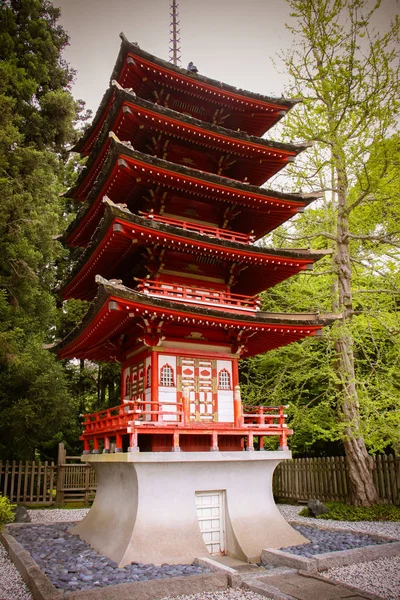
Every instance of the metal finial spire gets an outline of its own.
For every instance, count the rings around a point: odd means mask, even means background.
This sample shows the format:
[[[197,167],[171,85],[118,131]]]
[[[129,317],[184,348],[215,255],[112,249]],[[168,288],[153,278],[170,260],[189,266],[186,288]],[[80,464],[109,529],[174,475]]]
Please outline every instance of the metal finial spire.
[[[179,14],[178,11],[178,6],[177,0],[170,0],[170,15],[171,19],[170,24],[170,42],[169,57],[169,61],[175,65],[180,66],[181,60],[181,50],[180,43],[181,45],[180,34],[180,22],[178,19]]]

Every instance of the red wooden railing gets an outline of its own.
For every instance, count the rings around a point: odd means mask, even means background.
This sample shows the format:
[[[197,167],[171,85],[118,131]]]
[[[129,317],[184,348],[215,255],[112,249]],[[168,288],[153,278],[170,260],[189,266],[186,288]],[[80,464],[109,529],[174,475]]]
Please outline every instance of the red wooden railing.
[[[208,235],[219,239],[249,244],[255,240],[255,236],[250,234],[245,234],[215,227],[189,222],[152,213],[148,213],[140,211],[141,215],[158,222],[179,227],[185,230]]]
[[[137,290],[146,294],[157,297],[166,297],[187,303],[211,305],[220,308],[225,307],[231,309],[250,312],[254,312],[260,309],[261,301],[256,297],[230,293],[222,291],[191,287],[169,283],[142,279],[137,279],[138,283]]]
[[[243,416],[245,425],[262,426],[266,425],[277,428],[285,426],[285,419],[287,416],[284,411],[286,406],[273,407],[259,406],[243,406]]]
[[[156,427],[174,434],[174,439],[179,437],[179,432],[201,428],[203,434],[208,431],[212,434],[218,444],[218,435],[229,432],[235,432],[247,438],[247,443],[252,449],[254,436],[261,438],[265,436],[279,436],[281,449],[287,449],[287,436],[292,433],[285,423],[286,415],[284,411],[285,406],[273,407],[261,407],[244,406],[241,416],[235,423],[231,422],[196,421],[190,413],[190,403],[187,399],[180,402],[153,402],[139,398],[133,401],[126,401],[124,404],[94,413],[84,415],[84,430],[82,438],[85,446],[85,452],[89,452],[89,441],[93,442],[94,451],[98,451],[100,441],[103,440],[105,449],[110,446],[110,439],[116,437],[117,448],[121,448],[122,436],[133,431],[140,433],[152,433]]]

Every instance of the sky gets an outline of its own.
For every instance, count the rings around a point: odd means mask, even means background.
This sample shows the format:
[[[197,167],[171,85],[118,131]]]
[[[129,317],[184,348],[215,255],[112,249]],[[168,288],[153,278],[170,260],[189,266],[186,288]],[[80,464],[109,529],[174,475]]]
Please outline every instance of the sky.
[[[189,61],[193,61],[203,75],[258,93],[281,97],[287,80],[283,65],[277,58],[277,53],[287,51],[293,41],[285,26],[289,19],[289,8],[285,0],[178,0],[181,33],[182,67],[186,67]],[[168,61],[170,12],[170,0],[53,0],[53,4],[61,8],[62,14],[60,22],[70,36],[70,45],[64,53],[64,57],[71,66],[77,70],[77,76],[72,91],[74,96],[85,101],[87,107],[95,111],[108,85],[120,44],[119,32],[123,32],[130,41],[138,43],[141,48]],[[399,10],[399,0],[382,0],[378,28]],[[272,60],[277,60],[280,73],[275,68]]]

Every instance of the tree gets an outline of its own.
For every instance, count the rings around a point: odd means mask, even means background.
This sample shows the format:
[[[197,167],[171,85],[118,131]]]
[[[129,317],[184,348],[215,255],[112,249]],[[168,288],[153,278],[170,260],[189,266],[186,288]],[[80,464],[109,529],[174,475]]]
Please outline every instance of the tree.
[[[283,237],[297,244],[301,238],[311,244],[331,247],[333,252],[331,286],[332,309],[342,316],[333,330],[335,355],[333,361],[339,418],[342,429],[342,438],[347,458],[354,503],[367,506],[379,500],[372,478],[372,463],[366,448],[360,412],[360,387],[357,380],[354,344],[354,316],[357,312],[354,297],[354,282],[358,271],[380,274],[391,294],[398,291],[393,265],[398,258],[399,230],[393,219],[387,218],[377,227],[370,221],[363,231],[362,213],[378,207],[381,183],[393,170],[393,155],[387,151],[387,138],[393,134],[399,111],[399,69],[396,46],[399,40],[399,22],[397,16],[385,33],[379,34],[370,27],[380,8],[380,0],[371,7],[368,0],[288,0],[294,22],[289,28],[294,38],[294,45],[284,60],[293,82],[287,91],[289,95],[302,97],[305,101],[286,119],[285,136],[289,139],[300,138],[314,143],[313,148],[299,161],[293,174],[295,183],[304,191],[321,188],[319,230],[315,231],[307,217],[301,236],[296,236],[295,228]],[[369,243],[369,258],[366,252]]]
[[[43,342],[53,339],[58,317],[52,290],[57,279],[57,263],[64,250],[54,239],[64,227],[64,203],[60,197],[67,143],[74,141],[77,111],[82,107],[73,100],[68,88],[74,73],[62,60],[61,54],[69,38],[57,22],[60,12],[46,0],[11,0],[0,5],[0,160],[0,251],[2,258],[0,265],[0,439],[0,453],[3,458],[33,458],[35,450],[47,453],[50,446],[55,444],[70,423],[71,403],[67,378],[62,364],[42,348]]]

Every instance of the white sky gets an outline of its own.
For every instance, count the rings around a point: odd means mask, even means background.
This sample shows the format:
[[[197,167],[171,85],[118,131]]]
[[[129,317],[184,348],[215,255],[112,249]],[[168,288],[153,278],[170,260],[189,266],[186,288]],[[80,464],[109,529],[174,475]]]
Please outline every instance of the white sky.
[[[276,57],[276,52],[286,50],[292,42],[284,24],[289,21],[289,8],[285,0],[178,0],[181,32],[182,66],[186,68],[188,61],[193,61],[201,73],[207,76],[251,91],[281,97],[286,80],[285,75],[277,73],[271,59]],[[74,97],[84,99],[88,108],[95,111],[109,83],[109,79],[116,59],[120,43],[119,34],[122,30],[130,41],[137,42],[141,48],[168,61],[170,12],[169,0],[53,0],[53,4],[63,10],[60,22],[70,35],[70,45],[64,53],[65,60],[78,71],[73,90]],[[399,7],[398,0],[382,0],[378,24],[387,22]]]

